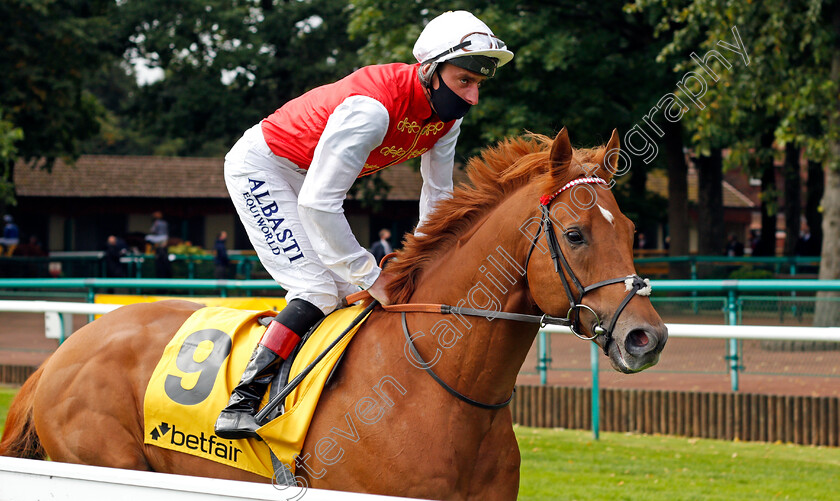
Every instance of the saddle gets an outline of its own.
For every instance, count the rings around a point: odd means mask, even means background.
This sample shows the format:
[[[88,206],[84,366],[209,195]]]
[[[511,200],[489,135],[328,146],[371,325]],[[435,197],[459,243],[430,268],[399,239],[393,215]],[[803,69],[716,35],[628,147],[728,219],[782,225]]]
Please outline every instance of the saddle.
[[[167,345],[147,387],[144,399],[145,443],[205,458],[267,477],[277,477],[276,471],[287,474],[294,472],[294,460],[301,450],[320,395],[333,375],[344,350],[371,309],[353,306],[335,311],[307,333],[290,358],[281,365],[262,405],[265,415],[258,420],[266,424],[257,431],[265,442],[254,439],[232,441],[215,436],[214,423],[220,409],[224,407],[232,389],[237,383],[252,351],[265,329],[263,324],[277,314],[273,311],[255,312],[216,307],[209,307],[198,310],[185,322]]]
[[[292,366],[305,343],[329,316],[327,316],[315,323],[301,339],[288,358],[284,360],[276,372],[269,389],[269,402],[274,402],[280,399],[280,395],[294,389],[301,381],[288,381]],[[368,291],[359,291],[342,299],[338,311],[358,302],[372,300]],[[283,402],[279,402],[277,405],[265,412],[262,421],[270,421],[283,413]],[[344,353],[343,350],[327,378],[325,388],[330,385],[333,375],[343,359]],[[365,320],[367,315],[358,315],[346,330],[348,331]],[[261,326],[268,327],[274,316],[269,316],[258,319]],[[381,266],[385,265],[386,261],[397,254],[391,253],[382,258]],[[369,304],[365,311],[369,312],[374,304]]]

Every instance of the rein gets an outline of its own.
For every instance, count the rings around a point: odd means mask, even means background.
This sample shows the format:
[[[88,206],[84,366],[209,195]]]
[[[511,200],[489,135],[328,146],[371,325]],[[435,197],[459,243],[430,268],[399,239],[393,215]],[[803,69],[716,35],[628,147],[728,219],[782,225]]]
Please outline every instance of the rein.
[[[412,355],[419,361],[425,371],[448,392],[457,398],[469,404],[483,409],[492,410],[500,409],[508,405],[511,401],[513,397],[513,393],[503,402],[496,404],[486,404],[472,399],[459,392],[450,386],[444,381],[432,370],[430,365],[425,361],[416,349],[409,333],[406,317],[406,312],[401,312],[401,319],[404,333],[406,337],[407,343],[411,350]]]
[[[411,312],[416,312],[483,317],[489,320],[500,319],[523,322],[540,324],[541,328],[547,325],[556,325],[569,326],[573,323],[569,319],[560,317],[554,317],[546,314],[542,315],[535,315],[518,313],[514,313],[492,310],[467,308],[443,304],[409,303],[404,304],[381,306],[385,311],[402,313]]]

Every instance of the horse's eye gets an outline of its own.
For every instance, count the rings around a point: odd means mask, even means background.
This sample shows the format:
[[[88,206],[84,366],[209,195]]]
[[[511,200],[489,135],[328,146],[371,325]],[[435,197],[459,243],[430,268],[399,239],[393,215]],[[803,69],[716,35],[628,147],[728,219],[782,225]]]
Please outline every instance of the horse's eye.
[[[584,244],[585,240],[582,233],[577,230],[570,230],[565,233],[566,240],[571,244],[575,245]]]

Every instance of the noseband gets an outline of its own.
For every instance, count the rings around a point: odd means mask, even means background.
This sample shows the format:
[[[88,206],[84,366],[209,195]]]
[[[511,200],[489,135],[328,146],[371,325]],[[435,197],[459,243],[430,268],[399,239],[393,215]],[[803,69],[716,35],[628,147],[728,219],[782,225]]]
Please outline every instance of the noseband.
[[[540,233],[544,233],[547,246],[557,274],[560,278],[570,305],[564,324],[568,326],[577,337],[586,340],[593,340],[600,335],[604,336],[603,350],[607,355],[609,346],[613,339],[613,332],[617,319],[634,295],[648,296],[651,291],[649,280],[635,275],[604,280],[585,287],[578,280],[561,249],[554,230],[550,212],[550,205],[553,199],[566,190],[580,184],[608,184],[603,179],[596,177],[585,177],[572,180],[553,194],[544,196],[540,198],[541,221],[540,227],[534,237],[525,262],[525,279],[527,284],[527,269],[532,254],[537,244]],[[600,318],[594,309],[582,303],[585,294],[601,287],[622,282],[625,283],[627,294],[619,305],[606,329],[602,325]],[[591,336],[587,336],[582,333],[579,312],[582,308],[588,310],[595,316],[596,322]]]

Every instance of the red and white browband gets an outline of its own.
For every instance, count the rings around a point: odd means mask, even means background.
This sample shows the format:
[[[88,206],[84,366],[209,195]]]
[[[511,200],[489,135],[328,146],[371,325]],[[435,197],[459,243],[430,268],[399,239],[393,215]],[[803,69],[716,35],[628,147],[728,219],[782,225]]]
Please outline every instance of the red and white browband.
[[[544,195],[540,197],[540,205],[547,205],[557,196],[564,191],[577,185],[582,184],[602,184],[607,185],[606,181],[598,177],[581,177],[583,178],[578,178],[571,181],[552,194],[548,195]]]

